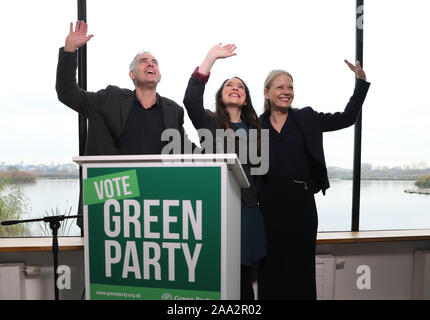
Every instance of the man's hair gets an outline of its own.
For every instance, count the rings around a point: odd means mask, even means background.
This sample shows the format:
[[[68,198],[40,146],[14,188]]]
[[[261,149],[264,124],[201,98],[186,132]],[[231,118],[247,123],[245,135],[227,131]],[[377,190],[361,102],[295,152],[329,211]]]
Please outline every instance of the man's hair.
[[[135,55],[135,56],[130,64],[129,69],[129,71],[131,71],[135,69],[137,62],[139,56],[143,54],[153,54],[149,51],[143,50],[139,52]]]

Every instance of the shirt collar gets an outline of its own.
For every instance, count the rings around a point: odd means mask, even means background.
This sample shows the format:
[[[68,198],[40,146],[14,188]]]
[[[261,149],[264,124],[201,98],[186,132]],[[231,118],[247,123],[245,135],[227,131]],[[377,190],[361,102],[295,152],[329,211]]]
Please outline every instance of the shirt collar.
[[[156,95],[156,102],[148,109],[151,109],[160,107],[160,96],[157,92]],[[136,91],[134,91],[133,98],[133,104],[137,106],[142,107],[139,100],[137,98]]]

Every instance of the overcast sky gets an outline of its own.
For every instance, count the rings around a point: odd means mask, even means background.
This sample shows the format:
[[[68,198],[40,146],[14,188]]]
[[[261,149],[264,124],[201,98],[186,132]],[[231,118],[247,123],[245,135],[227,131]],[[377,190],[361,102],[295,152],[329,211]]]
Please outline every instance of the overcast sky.
[[[138,1],[88,0],[87,5],[88,30],[95,35],[88,44],[88,90],[96,91],[112,84],[133,89],[132,83],[128,76],[128,65],[135,54],[143,49],[153,52],[160,62],[162,77],[158,92],[182,105],[183,95],[190,75],[215,43],[236,43],[238,56],[216,62],[205,93],[205,104],[207,109],[214,109],[214,94],[224,79],[237,75],[245,80],[251,91],[252,100],[258,114],[263,112],[263,81],[271,69],[284,69],[293,74],[295,83],[295,107],[310,106],[321,112],[342,111],[353,91],[354,77],[342,60],[355,60],[355,0],[320,0],[211,1],[178,0]],[[1,74],[0,127],[0,162],[48,163],[53,162],[67,163],[78,154],[78,118],[76,113],[57,101],[55,89],[55,73],[59,47],[63,45],[71,21],[77,20],[76,0],[23,0],[0,2],[0,26],[2,42],[0,65]],[[362,162],[388,166],[407,165],[425,162],[430,166],[430,102],[428,98],[430,45],[429,40],[430,21],[426,16],[430,9],[430,2],[426,0],[397,1],[379,0],[365,2],[364,31],[364,68],[371,86],[363,109],[363,137]],[[329,166],[352,167],[353,151],[353,127],[341,131],[324,134],[326,160]],[[195,141],[197,136],[190,122],[186,118],[185,129]]]

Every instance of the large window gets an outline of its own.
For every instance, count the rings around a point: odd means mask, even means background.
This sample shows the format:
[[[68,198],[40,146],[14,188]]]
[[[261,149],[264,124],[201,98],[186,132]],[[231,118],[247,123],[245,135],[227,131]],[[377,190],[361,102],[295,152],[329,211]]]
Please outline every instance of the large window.
[[[354,76],[342,60],[355,60],[355,0],[301,1],[297,0],[235,1],[222,0],[214,2],[191,0],[184,1],[162,0],[153,2],[133,0],[87,1],[87,18],[90,33],[95,35],[88,44],[88,90],[96,91],[111,84],[132,89],[133,85],[128,75],[128,66],[135,54],[142,50],[149,50],[159,59],[162,79],[157,92],[181,104],[190,74],[213,45],[219,43],[236,43],[238,56],[215,62],[205,94],[205,107],[214,111],[215,93],[225,78],[239,76],[248,84],[257,114],[263,113],[263,82],[271,69],[285,69],[294,75],[295,93],[294,107],[310,106],[321,112],[342,111],[353,91]],[[414,183],[419,176],[429,172],[430,156],[429,152],[430,138],[427,127],[429,104],[426,96],[427,76],[430,70],[426,59],[430,54],[430,46],[427,40],[430,23],[426,17],[430,7],[426,0],[400,1],[377,0],[364,2],[364,68],[372,85],[363,108],[362,173],[360,211],[360,230],[380,229],[430,228],[430,196],[403,192],[417,188]],[[17,169],[38,171],[39,176],[34,183],[17,185],[27,200],[20,218],[40,217],[46,214],[76,214],[80,181],[76,177],[76,166],[66,166],[78,152],[78,115],[58,101],[55,90],[55,75],[59,47],[63,45],[71,23],[77,19],[77,0],[63,1],[46,0],[40,1],[23,0],[0,3],[3,18],[0,22],[3,44],[0,62],[1,71],[0,172]],[[324,134],[324,145],[331,186],[324,197],[321,193],[316,195],[319,217],[319,231],[348,231],[351,227],[352,175],[354,139],[351,127],[340,131]],[[48,170],[74,174],[74,179],[63,180],[42,178],[51,175]],[[191,139],[197,142],[197,133],[186,115],[185,128]],[[30,228],[30,235],[41,235],[38,225]],[[77,235],[81,232],[74,223],[68,235]],[[0,192],[18,192],[11,186]]]
[[[0,82],[1,91],[0,114],[0,137],[1,155],[0,159],[1,173],[5,171],[26,171],[38,172],[38,177],[31,183],[12,185],[2,188],[3,211],[0,220],[11,218],[39,218],[47,214],[66,213],[76,214],[79,188],[77,179],[60,180],[40,178],[40,176],[55,176],[52,171],[56,168],[64,173],[68,171],[74,172],[76,167],[63,165],[71,163],[72,157],[78,154],[77,114],[58,101],[55,89],[55,79],[59,48],[64,45],[64,41],[69,29],[68,22],[76,20],[77,10],[76,1],[59,1],[51,0],[37,1],[23,0],[21,1],[1,1],[0,8],[2,15],[0,26],[2,33],[2,44],[0,64],[1,73]],[[44,230],[44,226],[36,223],[29,224],[24,227],[30,235],[50,235],[50,230]],[[19,210],[6,198],[6,194],[19,197],[18,187],[21,191],[25,199]],[[68,235],[79,235],[79,230],[74,226],[69,229]],[[21,235],[20,232],[8,232],[8,236]],[[6,216],[6,211],[11,213]]]
[[[362,172],[364,176],[372,171],[386,172],[391,181],[375,181],[363,180],[361,184],[362,195],[361,199],[360,230],[381,229],[415,229],[430,228],[430,195],[409,193],[404,191],[418,188],[414,185],[417,176],[429,174],[430,156],[430,133],[427,122],[430,118],[430,105],[428,97],[428,76],[430,72],[430,66],[427,62],[430,52],[430,44],[427,39],[430,28],[430,22],[427,15],[430,9],[430,3],[424,0],[398,1],[378,0],[365,2],[364,33],[364,64],[372,85],[363,112],[363,123],[362,162],[369,164],[367,169],[373,169]]]
[[[312,106],[316,111],[331,112],[342,111],[353,91],[354,75],[344,63],[343,59],[354,60],[355,28],[355,1],[273,1],[231,1],[225,0],[213,2],[160,0],[149,4],[144,1],[124,1],[119,6],[117,1],[103,1],[103,14],[100,14],[100,4],[95,1],[88,2],[88,19],[90,32],[96,34],[88,45],[88,90],[98,90],[112,83],[123,87],[134,88],[128,74],[128,66],[135,54],[142,49],[151,51],[159,60],[162,79],[157,91],[181,104],[189,78],[195,67],[199,65],[210,48],[217,43],[235,43],[238,47],[236,57],[215,62],[205,93],[205,107],[214,111],[215,93],[224,80],[233,76],[240,76],[250,88],[253,103],[258,114],[263,113],[263,82],[271,69],[284,69],[293,74],[295,85],[295,107]],[[338,187],[335,182],[325,197],[317,197],[320,220],[320,230],[350,230],[351,194],[349,181]],[[327,165],[352,169],[353,140],[353,128],[324,135]],[[193,140],[197,142],[197,134],[187,117],[185,121],[185,129]],[[336,193],[338,189],[346,198],[340,202]]]

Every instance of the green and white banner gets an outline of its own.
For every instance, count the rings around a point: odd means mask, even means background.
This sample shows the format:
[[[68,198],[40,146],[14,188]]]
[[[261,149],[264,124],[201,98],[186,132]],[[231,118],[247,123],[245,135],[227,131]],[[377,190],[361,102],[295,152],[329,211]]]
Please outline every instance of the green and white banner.
[[[84,202],[86,213],[85,233],[87,244],[86,253],[89,290],[91,299],[221,299],[221,168],[217,166],[209,167],[187,166],[175,167],[122,167],[88,167],[84,184]]]

